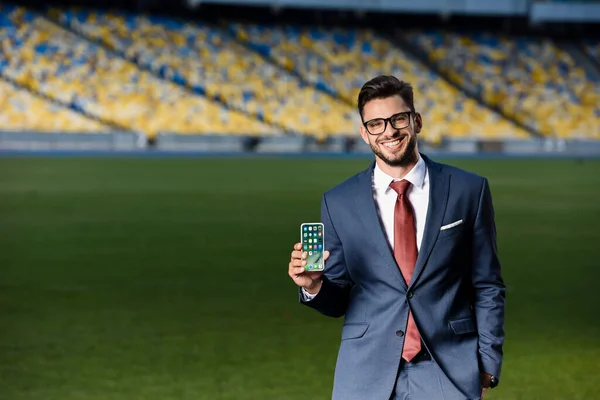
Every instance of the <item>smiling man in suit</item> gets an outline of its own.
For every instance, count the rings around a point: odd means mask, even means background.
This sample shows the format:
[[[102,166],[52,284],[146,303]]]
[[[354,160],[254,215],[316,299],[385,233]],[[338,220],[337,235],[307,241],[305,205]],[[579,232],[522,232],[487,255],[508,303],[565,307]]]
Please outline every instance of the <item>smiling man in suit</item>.
[[[505,290],[497,253],[494,209],[487,179],[454,167],[435,162],[418,151],[417,136],[423,128],[422,116],[415,110],[412,86],[391,76],[379,76],[364,84],[358,96],[358,107],[362,122],[361,137],[372,149],[375,159],[368,168],[325,193],[321,210],[326,245],[324,272],[308,272],[304,270],[306,256],[298,242],[292,251],[288,274],[299,287],[300,302],[330,317],[345,317],[336,367],[332,398],[338,400],[398,400],[481,399],[487,389],[498,385],[503,357]]]

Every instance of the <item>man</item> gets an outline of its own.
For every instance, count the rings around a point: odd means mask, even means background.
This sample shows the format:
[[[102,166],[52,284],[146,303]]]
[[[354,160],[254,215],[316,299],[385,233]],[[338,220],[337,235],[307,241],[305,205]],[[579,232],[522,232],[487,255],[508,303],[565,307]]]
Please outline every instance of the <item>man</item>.
[[[375,161],[366,169],[325,193],[322,199],[322,221],[324,225],[326,266],[324,272],[304,272],[306,254],[297,242],[291,255],[288,274],[299,287],[300,302],[330,317],[345,316],[333,385],[333,399],[347,400],[386,399],[432,400],[443,399],[481,399],[488,388],[498,384],[503,356],[505,287],[497,254],[494,214],[490,190],[486,179],[454,167],[437,163],[418,152],[417,136],[423,128],[422,116],[414,109],[412,86],[391,76],[379,76],[366,83],[358,95],[358,108],[363,123],[360,129],[362,138],[375,153]]]

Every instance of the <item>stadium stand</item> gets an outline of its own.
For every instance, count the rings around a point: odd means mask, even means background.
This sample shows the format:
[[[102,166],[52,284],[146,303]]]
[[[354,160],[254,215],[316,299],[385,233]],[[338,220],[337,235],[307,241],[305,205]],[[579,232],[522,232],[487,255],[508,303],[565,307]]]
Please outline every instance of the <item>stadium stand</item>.
[[[92,119],[86,117],[75,111],[57,104],[52,103],[10,83],[0,80],[0,125],[4,131],[28,131],[51,132],[107,132],[110,128]]]
[[[577,138],[600,138],[600,82],[577,65],[570,54],[558,47],[550,39],[518,38],[502,37],[485,33],[477,34],[464,34],[453,32],[429,31],[416,31],[406,35],[409,40],[427,51],[431,61],[437,63],[456,83],[476,91],[488,103],[501,108],[503,112],[545,136]]]
[[[219,26],[169,17],[122,11],[100,11],[78,8],[50,9],[44,14],[22,7],[3,5],[0,9],[0,75],[26,89],[22,90],[5,83],[2,92],[17,91],[14,102],[19,107],[7,106],[14,122],[28,120],[15,114],[28,102],[42,115],[57,116],[51,125],[69,130],[104,130],[108,123],[122,129],[143,132],[152,137],[161,132],[192,134],[274,135],[285,132],[306,134],[322,139],[332,135],[356,135],[359,121],[355,106],[358,93],[365,81],[379,74],[392,74],[412,83],[415,88],[416,109],[424,115],[425,126],[422,138],[438,144],[443,137],[499,139],[504,138],[527,139],[534,131],[550,137],[576,138],[600,138],[600,80],[576,64],[572,56],[549,40],[501,37],[492,35],[434,31],[416,31],[405,34],[411,44],[426,51],[431,62],[438,64],[444,73],[442,77],[393,42],[372,29],[239,23],[230,22]],[[586,41],[584,49],[592,58],[599,59],[600,44]],[[46,103],[44,95],[62,104]],[[464,93],[477,93],[479,102]],[[492,110],[498,107],[507,118]],[[527,127],[523,129],[511,119]]]
[[[296,77],[284,69],[269,63],[258,53],[247,48],[222,29],[208,25],[187,23],[171,18],[121,12],[100,12],[78,9],[66,10],[51,10],[50,15],[69,27],[122,53],[129,59],[158,73],[206,94],[212,98],[217,98],[234,108],[242,110],[258,118],[283,127],[289,131],[312,135],[322,138],[328,135],[356,134],[358,120],[354,108],[343,102],[318,90],[311,85],[305,85]]]
[[[600,41],[596,41],[588,40],[583,43],[583,45],[584,49],[588,55],[600,63]]]
[[[336,92],[347,101],[355,103],[361,87],[368,79],[380,74],[392,74],[412,83],[415,89],[415,108],[424,115],[425,122],[424,137],[433,142],[439,141],[443,136],[496,138],[501,137],[525,138],[531,136],[528,132],[469,98],[394,45],[387,39],[378,36],[370,29],[330,28],[312,28],[289,26],[283,27],[234,23],[229,28],[240,40],[245,41],[252,47],[274,59],[289,70],[295,70],[308,81],[329,91]]]
[[[3,6],[0,12],[0,19],[2,26],[2,43],[4,56],[0,62],[1,73],[19,84],[110,122],[131,130],[142,131],[151,137],[160,132],[194,133],[271,134],[277,132],[274,128],[242,113],[230,110],[203,97],[191,94],[174,83],[159,79],[151,73],[139,70],[135,65],[88,41],[58,26],[39,15],[22,7]]]

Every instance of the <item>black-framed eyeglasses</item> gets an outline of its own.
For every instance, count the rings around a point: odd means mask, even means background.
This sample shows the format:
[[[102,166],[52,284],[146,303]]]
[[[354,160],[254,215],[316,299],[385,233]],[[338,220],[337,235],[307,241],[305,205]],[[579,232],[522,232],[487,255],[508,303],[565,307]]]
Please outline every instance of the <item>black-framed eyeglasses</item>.
[[[368,133],[372,135],[379,135],[383,133],[387,128],[388,121],[394,129],[402,129],[407,127],[410,123],[410,116],[415,112],[411,111],[407,111],[405,112],[397,113],[388,118],[378,118],[372,119],[363,123],[364,126]]]

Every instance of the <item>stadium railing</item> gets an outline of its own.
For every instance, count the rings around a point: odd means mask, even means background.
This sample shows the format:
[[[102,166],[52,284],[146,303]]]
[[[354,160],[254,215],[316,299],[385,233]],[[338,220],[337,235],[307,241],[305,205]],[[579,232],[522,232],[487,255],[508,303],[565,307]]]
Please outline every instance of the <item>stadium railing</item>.
[[[134,132],[95,133],[91,132],[78,133],[74,132],[64,133],[58,132],[52,133],[0,131],[0,154],[7,155],[17,153],[53,155],[66,152],[84,155],[100,152],[104,154],[136,154],[144,156],[188,154],[201,156],[230,155],[280,154],[293,155],[317,154],[334,156],[355,155],[373,156],[369,146],[363,142],[359,135],[331,136],[322,141],[311,135],[276,136],[231,135],[213,134],[191,135],[172,134],[167,132],[157,134],[154,141],[148,142],[145,135]],[[553,156],[600,157],[600,141],[584,139],[544,138],[491,140],[471,138],[457,138],[447,137],[434,146],[427,142],[420,140],[420,151],[433,154],[469,156]]]

